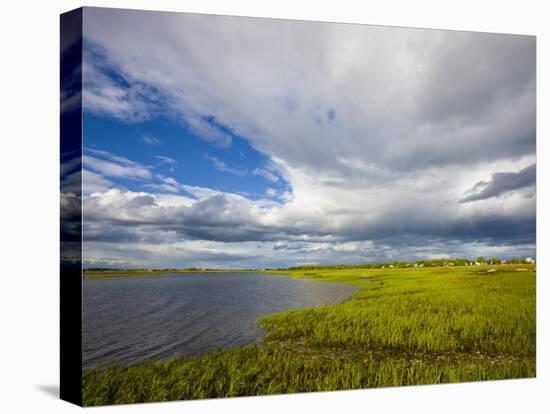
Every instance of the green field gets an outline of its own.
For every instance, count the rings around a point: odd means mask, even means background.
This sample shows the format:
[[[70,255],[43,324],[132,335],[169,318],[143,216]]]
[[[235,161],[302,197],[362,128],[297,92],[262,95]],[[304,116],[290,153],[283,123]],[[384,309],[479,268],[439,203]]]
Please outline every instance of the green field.
[[[535,377],[536,371],[536,301],[536,274],[534,265],[519,264],[511,265],[378,269],[344,268],[315,268],[284,271],[288,276],[311,278],[323,282],[349,283],[362,289],[344,303],[317,308],[291,311],[263,317],[257,322],[268,331],[262,345],[218,351],[189,359],[147,362],[130,365],[86,370],[84,374],[84,405],[95,405],[315,391]]]

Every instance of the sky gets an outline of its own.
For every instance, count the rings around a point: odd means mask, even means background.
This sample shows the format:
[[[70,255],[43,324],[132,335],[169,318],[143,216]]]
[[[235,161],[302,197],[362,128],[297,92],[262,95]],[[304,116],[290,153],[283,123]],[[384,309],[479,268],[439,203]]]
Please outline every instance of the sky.
[[[188,14],[85,8],[83,54],[83,220],[84,262],[86,267],[170,267],[261,268],[316,264],[340,264],[485,256],[507,258],[512,256],[535,257],[536,225],[535,37],[527,36]]]

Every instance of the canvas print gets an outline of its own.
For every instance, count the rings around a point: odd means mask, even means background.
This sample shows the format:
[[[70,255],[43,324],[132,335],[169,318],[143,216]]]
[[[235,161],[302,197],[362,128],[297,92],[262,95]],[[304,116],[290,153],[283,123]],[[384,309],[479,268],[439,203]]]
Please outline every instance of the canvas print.
[[[77,11],[75,34],[62,45],[62,192],[62,258],[72,270],[62,271],[62,279],[78,288],[71,317],[61,314],[76,336],[62,340],[62,354],[73,352],[77,367],[73,387],[84,406],[356,389],[536,377],[536,212],[536,40],[534,36],[84,7]]]

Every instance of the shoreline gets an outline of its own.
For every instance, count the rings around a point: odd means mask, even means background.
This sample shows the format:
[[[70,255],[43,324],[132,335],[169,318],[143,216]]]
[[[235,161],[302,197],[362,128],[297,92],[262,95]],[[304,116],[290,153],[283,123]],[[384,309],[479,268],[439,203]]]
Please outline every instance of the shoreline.
[[[483,272],[487,268],[497,268],[505,269],[523,267],[536,267],[534,263],[505,263],[501,264],[462,265],[446,266],[435,266],[415,267],[411,266],[403,267],[368,267],[369,265],[362,267],[358,265],[342,266],[315,266],[312,268],[306,267],[302,268],[272,269],[150,269],[146,270],[136,269],[127,269],[91,270],[83,269],[82,274],[83,279],[113,278],[145,276],[162,276],[174,274],[229,273],[246,273],[269,274],[278,274],[292,276],[293,273],[302,273],[301,277],[310,276],[311,279],[316,279],[315,273],[332,271],[411,271],[425,269],[459,269],[464,268],[476,270]],[[370,266],[378,266],[378,264],[374,264]]]
[[[189,358],[167,358],[84,370],[85,405],[190,399],[365,388],[534,377],[536,364],[534,315],[535,311],[536,266],[532,264],[401,269],[295,270],[262,272],[327,282],[347,283],[362,288],[340,303],[307,309],[297,309],[261,316],[256,323],[266,332],[260,343],[213,351]],[[133,383],[145,380],[145,391],[135,395]]]
[[[185,269],[179,270],[167,270],[161,269],[159,270],[127,270],[89,271],[83,270],[82,275],[83,279],[117,278],[129,277],[152,276],[165,276],[175,274],[190,274],[213,273],[260,273],[261,271],[247,269],[245,270],[219,269],[221,270],[212,269],[204,270],[189,270]]]

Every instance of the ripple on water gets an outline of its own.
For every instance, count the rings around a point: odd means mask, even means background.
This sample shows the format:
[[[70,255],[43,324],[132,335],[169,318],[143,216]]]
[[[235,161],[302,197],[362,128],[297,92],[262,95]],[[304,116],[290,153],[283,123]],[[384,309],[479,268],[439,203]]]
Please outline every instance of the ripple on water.
[[[265,332],[256,326],[256,320],[261,316],[291,309],[313,307],[342,302],[358,289],[348,284],[315,282],[305,279],[294,279],[281,275],[260,275],[248,272],[228,273],[200,273],[159,276],[84,280],[83,299],[83,367],[117,362],[128,363],[148,359],[196,355],[217,349],[244,345],[259,340]]]

